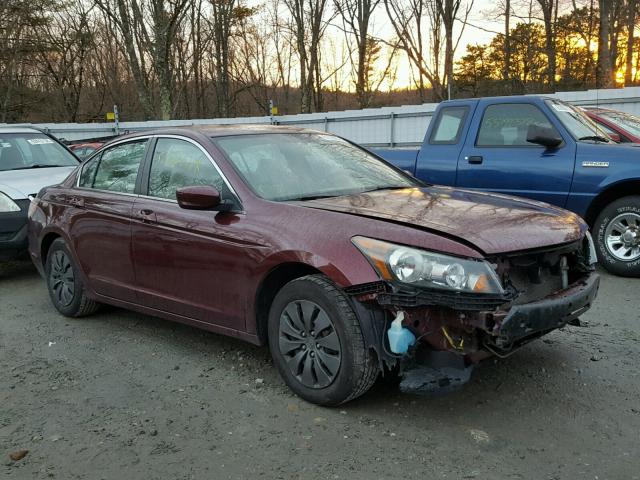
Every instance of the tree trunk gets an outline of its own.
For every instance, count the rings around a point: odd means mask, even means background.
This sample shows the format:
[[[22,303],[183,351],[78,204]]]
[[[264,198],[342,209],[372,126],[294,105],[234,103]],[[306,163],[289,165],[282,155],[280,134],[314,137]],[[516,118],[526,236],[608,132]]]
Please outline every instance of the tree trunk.
[[[541,7],[543,15],[545,32],[545,51],[548,63],[547,68],[547,81],[549,89],[553,91],[555,87],[556,80],[555,79],[557,67],[556,64],[556,51],[555,38],[556,28],[557,6],[557,0],[537,0]]]
[[[596,84],[597,88],[608,88],[611,86],[612,74],[612,68],[610,59],[609,42],[610,5],[610,0],[599,0],[600,15],[599,24],[598,58],[596,76]]]
[[[505,0],[505,26],[504,49],[504,66],[502,74],[503,76],[503,80],[508,81],[510,77],[511,58],[510,37],[510,0]]]
[[[637,4],[637,0],[628,0],[627,25],[627,31],[628,35],[626,49],[626,61],[624,86],[631,86],[633,81],[633,50],[635,37],[634,36],[635,25]]]

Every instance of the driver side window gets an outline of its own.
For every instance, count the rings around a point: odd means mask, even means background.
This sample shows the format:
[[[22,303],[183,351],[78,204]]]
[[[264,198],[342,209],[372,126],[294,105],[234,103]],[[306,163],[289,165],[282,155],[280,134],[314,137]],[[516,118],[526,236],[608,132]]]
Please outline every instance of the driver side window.
[[[150,170],[148,196],[176,200],[176,190],[183,187],[192,186],[213,186],[223,194],[225,185],[223,179],[206,154],[197,146],[185,140],[170,138],[158,138],[156,145]]]
[[[478,134],[476,145],[493,147],[534,146],[534,144],[527,142],[527,133],[530,126],[537,126],[555,130],[552,124],[537,106],[529,104],[500,104],[491,105],[486,108]]]

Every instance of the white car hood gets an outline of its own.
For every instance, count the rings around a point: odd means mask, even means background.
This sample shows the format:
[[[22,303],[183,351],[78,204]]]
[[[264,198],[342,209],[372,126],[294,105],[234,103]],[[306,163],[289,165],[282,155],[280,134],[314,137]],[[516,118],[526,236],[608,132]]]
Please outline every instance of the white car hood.
[[[21,170],[0,171],[0,192],[4,193],[14,200],[27,199],[29,195],[36,194],[43,187],[60,183],[77,167],[69,166],[67,167],[61,167],[41,168]]]

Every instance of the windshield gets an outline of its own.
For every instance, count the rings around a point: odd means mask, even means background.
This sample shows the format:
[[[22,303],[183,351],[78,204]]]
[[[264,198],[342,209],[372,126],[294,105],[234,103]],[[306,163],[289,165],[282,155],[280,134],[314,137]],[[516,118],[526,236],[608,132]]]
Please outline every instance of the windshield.
[[[72,154],[56,141],[43,134],[37,133],[32,133],[10,134],[0,133],[0,171],[16,170],[23,169],[52,167],[77,166],[78,162]]]
[[[596,140],[595,136],[601,142],[609,142],[609,137],[606,132],[602,129],[586,115],[583,111],[578,108],[563,102],[555,100],[546,100],[547,104],[553,109],[557,116],[565,127],[576,140]]]
[[[353,194],[382,189],[414,187],[420,185],[418,181],[384,163],[372,155],[339,138],[321,134],[283,134],[242,135],[215,139],[216,143],[226,154],[233,165],[256,194],[268,200],[281,201]]]
[[[603,118],[621,126],[630,133],[635,136],[640,137],[640,118],[630,114],[622,112],[608,111],[601,111],[597,114]]]

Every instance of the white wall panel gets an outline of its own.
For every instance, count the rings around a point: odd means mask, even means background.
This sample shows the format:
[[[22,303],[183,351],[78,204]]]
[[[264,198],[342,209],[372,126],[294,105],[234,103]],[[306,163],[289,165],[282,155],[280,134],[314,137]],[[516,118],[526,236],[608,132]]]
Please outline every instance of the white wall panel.
[[[308,128],[337,134],[358,143],[371,146],[382,146],[386,145],[401,146],[417,145],[421,143],[437,104],[429,104],[374,108],[359,110],[280,116],[274,118],[277,124]],[[625,111],[640,116],[640,86],[621,89],[607,89],[576,92],[560,92],[553,95],[549,95],[577,105],[598,106]],[[158,128],[199,125],[234,124],[271,124],[271,117],[244,117],[228,119],[206,119],[136,122],[120,122],[119,133],[141,131]],[[113,123],[97,123],[81,124],[67,123],[65,124],[39,124],[35,126],[48,130],[60,138],[70,141],[112,136],[116,134]]]

